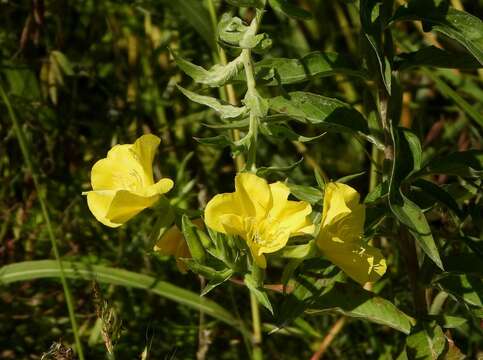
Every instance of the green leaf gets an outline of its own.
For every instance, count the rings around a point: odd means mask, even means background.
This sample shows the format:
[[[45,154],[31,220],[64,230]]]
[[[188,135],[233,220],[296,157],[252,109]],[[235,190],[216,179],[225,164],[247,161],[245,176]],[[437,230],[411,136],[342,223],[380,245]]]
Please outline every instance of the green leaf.
[[[249,30],[249,26],[245,25],[243,21],[239,17],[234,17],[229,13],[224,13],[220,19],[218,26],[218,35],[220,40],[224,43],[236,47],[240,46],[240,42],[244,35]]]
[[[360,11],[361,29],[363,37],[363,45],[365,45],[366,51],[366,58],[368,67],[374,75],[378,74],[388,94],[391,94],[391,66],[388,59],[384,55],[382,39],[383,29],[385,26],[385,21],[381,9],[383,5],[382,0],[360,0]]]
[[[238,322],[229,312],[219,305],[209,299],[203,298],[192,292],[160,280],[154,277],[122,269],[76,262],[71,262],[63,261],[63,270],[67,278],[86,280],[146,290],[155,294],[169,299],[181,304],[205,313],[230,325],[237,327]],[[4,266],[0,269],[0,285],[4,285],[20,281],[29,281],[42,278],[60,278],[60,270],[57,261],[51,260],[38,260],[36,261],[26,261]]]
[[[415,320],[407,315],[396,307],[393,303],[361,288],[357,285],[336,283],[324,288],[324,282],[319,280],[314,282],[305,278],[303,281],[299,281],[295,290],[286,299],[282,305],[281,312],[281,319],[284,324],[299,316],[304,310],[311,314],[329,312],[342,314],[346,316],[367,320],[379,324],[386,325],[404,333],[409,334],[411,328]]]
[[[316,244],[314,240],[312,240],[306,244],[296,245],[289,245],[284,247],[284,248],[275,254],[285,258],[296,259],[304,259],[314,257],[318,253]]]
[[[472,56],[465,53],[455,53],[442,49],[433,46],[429,46],[410,53],[403,53],[398,56],[395,62],[395,68],[400,71],[403,71],[411,69],[415,67],[425,66],[441,68],[472,69],[476,69],[481,68],[481,64]]]
[[[296,120],[313,124],[327,131],[344,131],[357,134],[378,145],[380,145],[378,141],[370,136],[368,126],[366,121],[362,114],[345,103],[339,100],[307,92],[292,92],[284,96],[279,96],[268,99],[270,109],[275,112],[286,115]]]
[[[426,324],[424,329],[410,335],[406,340],[407,352],[411,355],[410,359],[431,360],[437,360],[445,348],[446,340],[444,333],[439,325],[428,325]]]
[[[444,269],[439,253],[428,223],[421,209],[398,190],[395,190],[390,193],[389,200],[390,207],[393,213],[399,221],[405,225],[421,247],[422,249],[440,269]]]
[[[277,58],[266,58],[256,63],[255,66],[256,79],[260,85],[273,86],[292,84],[308,81],[315,78],[325,77],[340,74],[365,78],[369,78],[365,71],[356,69],[354,65],[349,61],[347,56],[332,52],[312,52],[299,59]],[[240,73],[234,80],[241,81],[245,81],[245,77],[244,73]]]
[[[5,76],[9,86],[8,89],[10,94],[28,99],[35,100],[39,100],[41,96],[39,85],[35,72],[28,68],[16,68],[13,64],[2,62],[2,66],[1,71]]]
[[[412,0],[405,6],[399,7],[393,17],[392,21],[408,21],[419,20],[430,25],[430,29],[441,33],[457,41],[469,51],[478,61],[483,66],[483,22],[477,17],[469,14],[463,11],[460,11],[448,6],[446,2],[430,0]]]
[[[468,319],[461,317],[457,316],[443,315],[439,315],[435,316],[429,316],[432,320],[433,318],[444,328],[456,328],[461,326],[468,322]]]
[[[421,167],[421,147],[419,141],[415,135],[408,131],[403,129],[398,128],[392,130],[395,158],[393,162],[389,187],[389,205],[392,212],[399,221],[406,226],[413,237],[415,238],[422,249],[439,268],[443,269],[443,265],[440,258],[438,250],[428,223],[421,209],[414,203],[405,196],[401,190],[401,184],[409,175]]]
[[[256,173],[258,176],[265,177],[271,174],[278,173],[278,174],[283,173],[285,174],[291,171],[303,162],[303,158],[290,165],[286,166],[281,166],[261,167],[257,168]]]
[[[205,250],[197,233],[195,230],[196,226],[190,221],[188,216],[184,215],[182,217],[182,232],[185,239],[187,243],[192,257],[195,261],[200,263],[204,263],[206,259],[206,255]]]
[[[343,183],[348,183],[353,180],[362,176],[366,174],[366,170],[361,172],[341,177],[334,181],[334,182]]]
[[[235,272],[231,269],[227,269],[221,272],[220,271],[221,278],[219,279],[210,279],[208,283],[203,289],[200,295],[205,296],[211,291],[218,286],[229,280],[234,273]]]
[[[269,4],[274,10],[279,11],[290,17],[303,20],[308,20],[312,19],[312,14],[309,12],[299,7],[295,6],[291,0],[268,0]]]
[[[478,177],[483,175],[483,150],[469,150],[467,151],[457,152],[442,156],[437,157],[429,161],[423,168],[423,169],[413,176],[422,176],[430,174],[444,174],[465,177]]]
[[[218,112],[223,119],[236,118],[246,114],[247,110],[246,107],[236,107],[229,104],[223,102],[218,99],[208,96],[201,95],[190,91],[180,86],[177,86],[180,91],[187,97],[191,100],[197,103],[208,106]]]
[[[323,195],[319,189],[313,187],[288,183],[286,183],[290,190],[291,194],[300,200],[309,202],[311,205],[322,202]]]
[[[440,288],[456,298],[473,306],[483,307],[483,280],[479,277],[471,275],[465,274],[447,273],[438,278],[435,282]]]
[[[246,274],[244,278],[244,282],[245,284],[248,288],[255,296],[260,303],[261,304],[268,310],[269,310],[272,315],[274,314],[273,308],[266,292],[264,288],[262,287],[257,286],[257,282],[253,277],[251,274]]]
[[[372,203],[377,201],[384,197],[388,194],[388,185],[386,181],[380,183],[365,197],[364,202],[366,204]]]
[[[179,68],[198,83],[207,85],[213,87],[219,87],[224,85],[237,75],[238,72],[242,69],[243,65],[241,57],[237,57],[226,65],[220,65],[218,64],[207,70],[184,59],[173,52],[173,56]]]

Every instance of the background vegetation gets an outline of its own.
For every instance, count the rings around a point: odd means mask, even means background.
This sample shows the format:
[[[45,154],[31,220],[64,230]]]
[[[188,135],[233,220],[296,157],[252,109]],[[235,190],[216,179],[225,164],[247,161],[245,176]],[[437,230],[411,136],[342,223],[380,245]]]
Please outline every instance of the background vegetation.
[[[90,189],[90,168],[115,143],[131,143],[141,134],[151,132],[162,138],[155,165],[156,176],[169,176],[177,181],[172,196],[180,207],[202,208],[215,193],[232,191],[235,166],[229,149],[201,144],[195,139],[213,137],[219,133],[212,126],[220,123],[215,113],[188,100],[174,85],[198,89],[173,61],[168,48],[206,68],[221,61],[216,42],[215,20],[225,11],[236,11],[249,22],[254,12],[246,8],[240,10],[223,1],[199,0],[159,1],[72,1],[54,0],[12,1],[0,1],[0,84],[6,95],[0,103],[0,265],[53,258],[49,232],[39,199],[44,198],[51,219],[54,235],[63,259],[130,270],[197,292],[201,291],[198,275],[178,273],[174,260],[153,255],[153,225],[160,210],[148,210],[119,229],[107,229],[94,219],[81,192]],[[469,149],[481,149],[483,118],[482,71],[457,40],[429,29],[419,21],[398,22],[392,27],[397,59],[406,60],[407,70],[399,77],[404,91],[400,124],[413,130],[423,144],[423,160]],[[431,181],[451,194],[457,209],[438,204],[426,191],[416,190],[410,195],[425,211],[447,270],[466,276],[444,285],[436,284],[425,294],[432,300],[442,287],[451,297],[443,299],[445,359],[479,358],[483,341],[482,228],[481,157],[478,164],[470,166],[472,179],[457,172],[430,176]],[[199,347],[199,312],[149,290],[83,280],[70,280],[75,311],[87,359],[106,358],[101,319],[111,316],[110,333],[119,359],[136,359],[144,352],[150,358],[195,358]],[[26,280],[0,286],[0,359],[38,359],[56,343],[72,348],[74,341],[59,279]],[[285,329],[268,335],[276,322],[273,317],[262,309],[264,334],[263,347],[266,359],[310,359],[334,324],[341,328],[326,353],[327,358],[396,359],[406,345],[406,335],[388,327],[354,319],[346,320],[336,313],[306,315]],[[313,51],[335,51],[356,69],[362,68],[363,54],[358,0],[302,0],[293,2],[313,15],[311,19],[296,18],[268,9],[260,29],[270,35],[273,45],[265,57],[301,58]],[[294,183],[315,186],[314,169],[333,179],[364,172],[350,181],[364,196],[375,187],[370,175],[371,159],[379,162],[371,145],[345,133],[329,132],[315,142],[301,142],[297,136],[283,140],[267,137],[258,146],[258,162],[264,166],[289,166],[304,158],[288,175]],[[395,237],[397,232],[389,215],[376,235],[388,261],[388,272],[373,290],[410,315],[416,316],[405,263]],[[366,84],[363,79],[335,72],[284,86],[285,91],[302,90],[343,100],[363,112]],[[248,350],[240,330],[218,319],[206,316],[204,328],[208,333],[207,358],[226,359],[247,358]],[[207,296],[230,311],[235,318],[250,319],[249,297],[245,288],[230,282]],[[452,55],[411,58],[400,55],[428,46],[445,47]],[[33,173],[25,160],[7,105],[9,101],[18,120],[33,167]],[[482,0],[451,1],[452,6],[477,16],[483,12]],[[325,132],[313,124],[294,123],[293,130],[308,138]],[[268,271],[267,283],[280,283],[282,263]],[[477,23],[472,36],[481,56],[483,32]],[[278,91],[276,87],[260,87],[259,92],[268,97]],[[235,97],[239,100],[244,93],[244,83],[235,83]],[[226,97],[224,90],[211,89],[212,95]],[[285,176],[273,172],[268,179],[279,180]],[[271,300],[278,305],[284,299],[274,295]],[[441,352],[419,358],[438,358]]]

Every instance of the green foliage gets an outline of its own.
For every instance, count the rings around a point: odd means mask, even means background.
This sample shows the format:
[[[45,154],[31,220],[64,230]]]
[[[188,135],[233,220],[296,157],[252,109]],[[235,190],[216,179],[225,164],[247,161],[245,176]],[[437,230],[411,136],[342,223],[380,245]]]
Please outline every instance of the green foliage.
[[[344,324],[325,351],[326,358],[445,359],[477,358],[481,353],[483,235],[482,175],[483,95],[482,89],[483,31],[481,2],[438,0],[376,0],[342,1],[252,0],[108,1],[60,2],[47,1],[1,1],[0,50],[0,169],[0,290],[0,358],[14,359],[79,350],[75,343],[76,327],[67,321],[66,300],[58,281],[63,273],[52,257],[50,239],[57,242],[72,292],[75,313],[86,358],[105,358],[108,352],[121,359],[149,354],[151,358],[258,358],[315,358],[333,324]],[[325,184],[333,179],[358,189],[366,207],[364,241],[382,250],[388,269],[380,281],[362,288],[321,255],[313,235],[293,236],[285,247],[267,257],[267,270],[257,267],[244,239],[197,226],[208,201],[216,194],[233,191],[234,172],[251,171],[268,180],[285,182],[292,198],[310,203],[317,235],[322,217]],[[154,161],[154,178],[171,177],[176,187],[151,208],[118,229],[103,228],[92,216],[81,193],[90,189],[89,170],[115,143],[131,143],[144,132],[161,137],[160,153]],[[152,246],[169,233],[186,242],[192,257],[175,259],[189,271],[181,275],[170,257],[153,253]],[[109,340],[108,318],[116,323]],[[46,222],[45,212],[52,217],[52,228]],[[93,291],[86,283],[100,283]],[[12,119],[18,118],[19,126],[14,129]]]

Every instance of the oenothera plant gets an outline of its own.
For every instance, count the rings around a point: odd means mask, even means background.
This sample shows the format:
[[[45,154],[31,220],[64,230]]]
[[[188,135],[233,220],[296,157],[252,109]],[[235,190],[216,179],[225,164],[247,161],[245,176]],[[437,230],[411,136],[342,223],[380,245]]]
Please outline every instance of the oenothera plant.
[[[174,185],[170,179],[153,180],[152,164],[159,139],[153,135],[144,135],[133,144],[116,146],[92,168],[92,191],[87,192],[88,207],[99,221],[110,227],[120,226],[143,210],[156,204],[162,211],[155,229],[155,252],[175,257],[180,270],[193,272],[209,280],[201,295],[231,280],[246,285],[251,295],[254,336],[253,357],[262,357],[259,302],[271,313],[279,329],[306,312],[329,311],[389,326],[409,335],[400,357],[436,358],[449,350],[442,329],[451,327],[440,312],[449,294],[473,314],[482,306],[481,298],[474,294],[476,281],[466,272],[446,271],[442,254],[425,215],[437,202],[448,208],[462,243],[481,257],[481,244],[466,232],[465,216],[455,194],[431,181],[430,175],[435,173],[456,176],[473,192],[480,191],[483,155],[478,149],[425,159],[419,138],[410,130],[399,126],[403,91],[400,80],[408,69],[421,66],[454,67],[452,60],[456,55],[465,68],[476,69],[483,65],[483,25],[479,19],[450,7],[445,1],[415,0],[398,6],[391,0],[360,0],[359,8],[361,27],[362,66],[353,66],[337,53],[313,52],[300,59],[270,58],[270,35],[260,31],[264,13],[272,10],[297,19],[310,18],[310,13],[284,0],[227,0],[233,11],[222,15],[217,27],[218,57],[223,61],[207,70],[187,60],[174,51],[173,56],[179,68],[201,86],[195,91],[179,86],[179,90],[192,101],[209,107],[219,114],[218,135],[197,140],[204,145],[230,148],[237,166],[233,179],[233,192],[215,194],[201,211],[180,209],[170,201],[169,191]],[[284,142],[324,141],[323,137],[304,137],[292,128],[293,122],[309,124],[323,132],[346,132],[372,150],[369,194],[362,200],[357,190],[347,184],[355,175],[331,182],[316,166],[314,180],[319,186],[313,187],[290,182],[290,171],[300,163],[285,167],[271,167],[257,162],[257,148],[263,138]],[[380,247],[382,232],[388,247],[400,251],[406,265],[414,307],[403,312],[392,302],[377,295],[381,288],[372,285],[391,270],[391,261],[386,260]],[[300,91],[287,92],[285,86],[342,73],[364,83],[364,104],[362,112],[340,100],[313,93]],[[415,49],[402,39],[398,48],[408,52],[396,54],[397,22],[422,21],[424,29],[441,33],[461,45],[458,54],[433,47]],[[268,294],[264,276],[274,263],[283,265],[278,293]],[[219,87],[227,91],[229,102],[209,94],[205,87]],[[481,114],[469,111],[470,119],[483,126]],[[270,184],[266,177],[278,173],[279,180]],[[424,204],[418,193],[433,200],[431,205]],[[243,7],[243,19],[235,15]],[[470,104],[458,101],[466,110]],[[232,59],[226,62],[225,49]]]

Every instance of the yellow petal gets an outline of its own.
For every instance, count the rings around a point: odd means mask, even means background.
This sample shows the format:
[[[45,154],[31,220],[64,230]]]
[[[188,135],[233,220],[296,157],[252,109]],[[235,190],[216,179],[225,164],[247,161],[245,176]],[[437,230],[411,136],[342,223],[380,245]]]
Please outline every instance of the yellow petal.
[[[272,253],[277,251],[281,249],[286,246],[288,240],[291,235],[289,229],[279,224],[275,225],[271,224],[267,226],[260,226],[259,232],[258,236],[260,237],[256,246],[257,252],[260,256],[263,253]],[[253,246],[253,245],[249,243],[249,246]]]
[[[235,178],[235,187],[236,189],[235,194],[242,209],[243,213],[241,214],[245,217],[252,217],[259,219],[266,217],[272,205],[272,196],[269,185],[266,180],[251,173],[239,173]]]
[[[114,223],[118,223],[123,224],[143,210],[151,206],[159,199],[159,195],[144,197],[128,191],[126,190],[117,190],[115,193],[105,217]]]
[[[167,178],[160,179],[157,183],[152,185],[145,189],[142,193],[143,196],[148,196],[159,195],[164,194],[168,192],[173,188],[174,184],[174,183],[171,179]]]
[[[226,233],[225,228],[221,220],[223,215],[236,214],[241,214],[241,208],[236,197],[234,193],[226,193],[224,194],[219,194],[212,198],[208,203],[206,207],[204,212],[204,216],[205,222],[207,226],[214,230],[222,233]]]
[[[334,237],[340,238],[345,242],[358,242],[364,229],[365,213],[365,206],[359,203],[360,196],[356,190],[347,185],[339,183],[329,183],[326,188],[324,199],[324,205],[321,224],[322,228],[321,233],[323,237],[330,233],[329,238]],[[325,241],[322,238],[318,241]]]
[[[278,215],[277,219],[280,223],[283,228],[288,230],[292,236],[296,235],[309,234],[314,231],[314,227],[308,216],[312,211],[311,205],[309,203],[302,201],[287,201],[282,211]]]
[[[105,225],[113,228],[118,227],[122,225],[121,223],[114,223],[105,217],[107,213],[113,198],[115,194],[115,191],[111,191],[93,191],[87,192],[87,201],[89,209],[98,221]]]
[[[147,134],[138,138],[131,148],[134,153],[133,157],[134,156],[140,164],[144,171],[144,173],[147,179],[151,179],[151,182],[153,182],[152,166],[156,150],[160,143],[160,139],[156,136],[151,134]]]
[[[245,234],[245,229],[243,220],[240,216],[233,214],[225,214],[220,216],[220,221],[224,229],[224,233],[231,235],[238,235],[243,237]]]
[[[118,190],[122,189],[136,192],[140,192],[144,189],[154,184],[152,170],[152,162],[154,158],[154,154],[160,142],[159,138],[153,135],[143,135],[132,144],[115,145],[108,153],[106,158],[100,160],[93,166],[91,176],[91,183],[94,190]]]
[[[364,232],[365,212],[365,206],[361,204],[357,204],[352,207],[352,212],[348,215],[344,217],[337,222],[331,226],[329,226],[331,232],[335,232],[340,238],[347,242],[359,242],[360,236]]]
[[[288,200],[287,200],[290,193],[289,188],[283,183],[278,181],[269,185],[272,197],[272,208],[270,209],[269,216],[273,217],[277,217],[283,210]]]
[[[132,150],[133,145],[128,144],[122,145],[115,145],[108,153],[107,157],[98,161],[92,168],[91,177],[91,183],[94,190],[115,190],[124,189],[134,191],[142,189],[142,188],[153,184],[153,179],[147,177],[143,168],[138,160],[138,158]]]
[[[364,245],[352,243],[343,243],[330,241],[324,243],[321,249],[323,254],[333,263],[339,267],[350,277],[362,285],[368,282],[375,282],[386,272],[386,262],[380,250],[369,245]]]
[[[356,190],[344,184],[338,183],[328,183],[325,189],[323,210],[322,217],[322,226],[328,225],[337,221],[343,217],[351,213],[351,210],[348,206],[348,199],[352,204],[354,196],[359,196]]]

